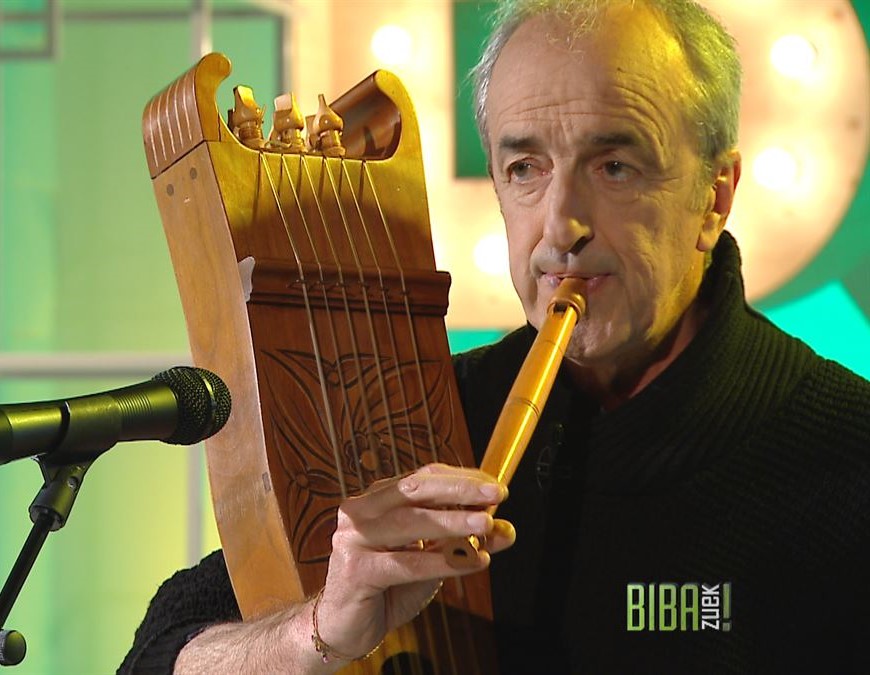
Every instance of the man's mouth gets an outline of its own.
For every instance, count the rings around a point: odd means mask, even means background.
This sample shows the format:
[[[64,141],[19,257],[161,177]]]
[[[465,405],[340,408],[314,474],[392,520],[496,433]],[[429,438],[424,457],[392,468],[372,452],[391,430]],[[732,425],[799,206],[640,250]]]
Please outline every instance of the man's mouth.
[[[584,280],[587,294],[595,291],[602,286],[611,275],[607,274],[595,274],[577,273],[573,274],[545,273],[542,276],[546,284],[555,289],[561,283],[563,279],[572,278],[578,278]]]

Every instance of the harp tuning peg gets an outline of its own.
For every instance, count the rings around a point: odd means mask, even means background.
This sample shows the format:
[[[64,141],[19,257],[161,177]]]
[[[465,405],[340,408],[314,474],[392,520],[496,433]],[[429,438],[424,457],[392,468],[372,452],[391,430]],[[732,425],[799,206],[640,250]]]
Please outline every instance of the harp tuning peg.
[[[305,127],[305,120],[299,109],[293,93],[280,95],[274,100],[275,110],[273,116],[273,128],[269,139],[270,145],[282,151],[294,153],[302,153],[307,149],[301,132]]]
[[[321,93],[319,97],[319,109],[313,120],[312,127],[312,132],[314,140],[314,149],[320,151],[325,157],[343,157],[346,152],[341,140],[341,133],[343,129],[343,119],[330,108]]]
[[[251,88],[240,84],[234,88],[235,105],[233,109],[229,111],[228,124],[239,139],[244,145],[256,149],[262,148],[264,144],[262,126],[265,110],[257,104]]]

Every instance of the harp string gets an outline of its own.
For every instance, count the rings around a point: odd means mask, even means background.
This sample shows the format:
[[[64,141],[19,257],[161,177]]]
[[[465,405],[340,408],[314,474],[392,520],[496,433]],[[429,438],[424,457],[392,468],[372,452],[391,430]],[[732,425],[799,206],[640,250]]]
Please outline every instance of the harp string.
[[[383,278],[383,272],[377,250],[373,243],[370,229],[360,203],[360,198],[354,190],[353,181],[345,163],[343,161],[344,176],[355,207],[370,254],[375,262],[390,340],[396,366],[396,375],[400,389],[401,401],[405,414],[412,466],[416,469],[419,465],[411,422],[411,411],[408,405],[404,379],[399,368],[400,358],[387,296],[387,288]],[[440,652],[436,645],[430,612],[424,610],[421,614],[425,633],[424,637],[428,647],[428,653],[432,656],[437,674],[442,670],[439,666]],[[446,609],[442,602],[437,602],[453,668],[451,672],[457,673],[455,661],[452,657],[453,649],[447,622]],[[382,226],[391,242],[392,236],[386,219],[382,217]],[[412,669],[415,675],[420,673],[420,662],[412,659]],[[403,281],[402,286],[404,291],[404,271],[396,256],[396,266]],[[404,307],[409,326],[414,324],[406,301]],[[361,179],[367,175],[366,160],[361,161]],[[421,393],[424,400],[428,399],[428,393],[424,388]],[[420,367],[418,352],[415,348],[415,362]],[[375,199],[374,189],[372,192]]]
[[[373,196],[389,245],[390,250],[396,267],[399,273],[402,294],[414,356],[414,361],[420,386],[430,449],[434,460],[439,462],[437,445],[435,439],[427,390],[423,375],[418,342],[410,308],[409,295],[405,276],[390,228],[388,223],[372,177],[366,162],[362,167],[372,191]]]
[[[381,222],[388,240],[391,253],[400,277],[405,307],[405,315],[408,321],[414,352],[414,357],[421,388],[432,456],[435,461],[439,461],[426,386],[423,376],[418,344],[409,304],[409,294],[403,269],[393,236],[372,176],[368,168],[368,164],[364,162],[362,166],[365,176],[368,180]],[[480,667],[473,639],[473,630],[470,617],[471,613],[462,577],[455,577],[453,581],[466,611],[462,612],[466,629],[464,633],[468,642],[468,653],[473,655],[474,672],[479,673]],[[438,601],[451,667],[453,673],[459,673],[450,630],[445,604]]]
[[[328,163],[324,157],[323,168],[329,180],[351,251],[361,288],[361,295],[363,299],[367,324],[369,329],[376,370],[391,447],[393,464],[393,475],[401,474],[401,468],[391,412],[390,400],[385,381],[378,339],[369,302],[369,285],[364,272],[353,233],[348,220],[340,193]],[[351,195],[353,204],[361,217],[360,222],[367,241],[371,244],[370,236],[357,198],[349,181],[347,182]],[[375,253],[372,248],[373,257],[384,297],[386,299],[383,283],[383,275]],[[346,176],[347,172],[344,158],[339,162]],[[390,326],[390,313],[386,310],[385,321]],[[372,439],[376,439],[375,430],[371,428]],[[404,412],[408,416],[411,412],[406,408]],[[399,366],[397,357],[395,367]]]
[[[336,266],[339,281],[339,285],[342,290],[346,316],[350,323],[351,331],[353,329],[346,290],[347,288],[334,244],[329,232],[329,225],[312,176],[305,157],[301,156],[299,158],[312,193],[312,197],[316,205]],[[328,297],[325,290],[326,284],[323,272],[322,263],[318,254],[311,228],[308,223],[298,192],[291,177],[292,173],[286,163],[286,158],[282,156],[282,172],[286,176],[289,183],[299,210],[304,229],[313,253],[316,259],[318,268],[321,272],[321,284],[324,294],[325,308],[331,320],[333,315],[328,303]],[[284,210],[280,203],[280,191],[274,188],[274,180],[271,175],[271,171],[268,166],[268,162],[264,162],[272,191],[277,203],[279,212],[288,234],[294,254],[298,259],[298,252],[289,229],[289,222],[284,214]],[[411,659],[412,675],[424,675],[418,661]],[[391,664],[396,675],[402,675],[403,671],[402,662],[398,660]],[[354,344],[355,349],[354,354],[360,380],[362,379],[358,350]],[[361,473],[359,477],[361,487],[367,487]],[[334,188],[333,193],[337,201],[340,202],[340,196]],[[328,171],[328,166],[323,159],[322,171]],[[342,473],[342,466],[337,462],[337,472]],[[430,653],[437,659],[437,651],[430,649]],[[330,321],[332,327],[333,339],[335,334],[334,324]],[[359,471],[360,462],[357,455],[356,465]],[[342,391],[346,393],[347,389],[342,382]],[[345,405],[348,410],[349,404],[345,395]],[[363,269],[359,264],[358,269],[361,274]],[[376,338],[373,332],[372,336],[373,344]],[[339,354],[336,344],[334,353]],[[371,313],[367,311],[369,318],[371,318]],[[351,428],[351,436],[353,436],[353,428]],[[426,631],[431,633],[431,627]],[[355,343],[355,332],[353,336]],[[348,229],[348,236],[351,236]]]
[[[360,357],[359,344],[356,329],[350,309],[348,294],[348,286],[345,280],[343,267],[337,253],[330,230],[330,224],[324,212],[321,200],[307,161],[303,158],[302,165],[311,190],[313,198],[336,269],[338,280],[336,286],[340,289],[352,354],[352,364],[356,371],[360,395],[359,400],[365,420],[365,427],[367,431],[367,442],[371,443],[376,437],[371,418],[371,413],[364,387],[365,380]],[[345,410],[350,435],[355,437],[354,410],[348,402]],[[364,467],[364,462],[354,442],[354,459],[355,463]],[[375,479],[380,478],[380,464],[377,460],[377,454],[375,450],[374,472]],[[343,366],[343,354],[336,353],[336,358],[339,364]],[[322,158],[321,172],[325,170],[326,159]],[[363,481],[361,485],[362,490],[367,487]]]
[[[352,179],[347,169],[346,164],[342,163],[346,178],[348,187],[351,192],[358,217],[362,225],[369,251],[376,262],[376,267],[379,278],[379,284],[390,344],[394,359],[395,367],[395,379],[398,386],[402,410],[406,411],[405,416],[405,426],[412,467],[416,468],[420,467],[412,425],[412,413],[408,400],[405,379],[402,375],[401,368],[401,359],[391,313],[389,312],[388,288],[384,280],[382,267],[378,261],[378,256],[369,231],[361,206],[359,196],[354,192]],[[361,161],[361,176],[364,180],[366,159]],[[403,271],[399,267],[399,273],[403,276]]]
[[[346,409],[351,411],[342,371],[338,342],[323,265],[301,200],[285,156],[281,155],[281,171],[291,189],[309,245],[315,257],[320,279],[309,281],[299,255],[299,251],[268,161],[260,154],[261,163],[296,262],[312,339],[327,419],[342,495],[347,497],[340,447],[328,394],[318,333],[309,296],[309,286],[320,285],[336,358],[337,371]],[[425,384],[404,271],[370,171],[364,160],[361,164],[363,183],[368,180],[400,279],[405,317],[408,323],[428,435],[433,458],[438,462],[438,448],[436,443],[428,391]],[[385,403],[385,413],[388,419],[391,412],[378,342],[368,296],[369,287],[343,203],[340,190],[325,158],[321,158],[321,175],[326,174],[347,235],[358,277],[375,359],[378,381]],[[344,160],[340,160],[352,202],[360,221],[365,239],[374,260],[396,366],[396,375],[400,383],[402,403],[405,408],[414,468],[418,466],[404,382],[398,367],[400,362],[397,342],[392,324],[383,272],[369,229]],[[306,158],[300,155],[299,160],[312,195],[335,266],[345,315],[350,332],[354,364],[360,384],[365,381],[359,353],[359,344],[351,313],[345,277],[330,230],[328,220]],[[438,602],[443,630],[446,640],[451,672],[459,673],[445,606]],[[436,672],[442,671],[438,665],[439,649],[434,646],[434,632],[428,612],[423,612],[425,640],[429,645],[428,652],[435,661]],[[401,473],[392,418],[388,421],[395,473]],[[361,487],[367,487],[362,475],[351,415],[350,439],[356,459],[355,463]],[[371,440],[376,438],[367,399],[364,395],[362,403]],[[413,675],[422,675],[421,661],[409,659]],[[401,673],[403,664],[398,660],[391,664],[396,672]],[[456,581],[462,589],[461,579]],[[466,597],[460,589],[460,597]]]
[[[310,303],[308,292],[309,284],[290,225],[281,202],[280,195],[267,160],[260,153],[260,159],[269,183],[273,197],[295,259],[305,302],[315,360],[325,413],[325,418],[331,442],[337,477],[342,497],[346,498],[348,494],[341,458],[341,447],[338,433],[335,427],[335,418],[330,399],[328,388],[328,380],[324,370],[324,360],[321,353],[320,343],[314,315]],[[314,282],[319,283],[329,324],[331,338],[337,359],[338,354],[335,330],[329,309],[329,301],[323,268],[316,251],[302,206],[298,199],[298,195],[288,170],[286,174],[299,210],[303,227],[315,257],[315,263],[319,271],[319,279]],[[341,368],[337,367],[341,393],[346,396]],[[355,437],[351,434],[350,442],[355,445]],[[286,168],[282,158],[282,171]]]
[[[370,331],[372,347],[375,354],[375,361],[384,402],[384,407],[389,417],[390,406],[383,380],[377,339],[367,295],[367,286],[363,269],[356,248],[353,235],[343,208],[341,196],[336,186],[326,158],[321,158],[321,175],[325,172],[328,177],[333,194],[341,216],[359,278],[366,316]],[[329,231],[329,224],[307,163],[303,157],[302,162],[334,260],[342,289],[345,293],[345,310],[351,331],[354,330],[346,294],[346,285],[344,279],[342,266]],[[372,424],[365,388],[361,386],[359,390],[363,401],[370,438],[377,439]],[[390,435],[393,448],[394,474],[398,475],[401,471],[396,450],[395,438],[390,425]],[[361,370],[355,331],[353,333],[355,362],[357,366],[361,385],[363,376]],[[418,660],[410,659],[411,675],[425,675]],[[403,675],[404,670],[401,660],[397,659],[391,664],[396,675]],[[430,653],[437,660],[437,651],[430,649]],[[376,478],[380,472],[380,464],[378,460]],[[353,195],[356,208],[361,208]],[[389,323],[390,316],[388,311],[385,318]],[[361,488],[368,487],[361,481]],[[361,462],[357,456],[357,466]],[[339,162],[344,166],[344,159]],[[361,223],[365,229],[364,219]],[[431,632],[430,626],[426,632]]]

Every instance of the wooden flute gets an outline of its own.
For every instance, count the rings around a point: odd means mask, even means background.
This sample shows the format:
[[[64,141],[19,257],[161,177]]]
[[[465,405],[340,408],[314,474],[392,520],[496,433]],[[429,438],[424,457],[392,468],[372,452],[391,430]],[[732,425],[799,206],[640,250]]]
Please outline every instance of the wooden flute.
[[[573,330],[586,308],[586,301],[582,294],[585,290],[585,281],[577,278],[566,278],[560,283],[549,303],[546,317],[526,357],[500,414],[485,452],[480,468],[503,484],[508,485],[523,455],[540,418],[541,412],[551,391],[557,373]],[[446,542],[443,550],[451,567],[464,568],[475,559],[481,543],[475,535]],[[489,514],[494,514],[496,506],[488,508]]]

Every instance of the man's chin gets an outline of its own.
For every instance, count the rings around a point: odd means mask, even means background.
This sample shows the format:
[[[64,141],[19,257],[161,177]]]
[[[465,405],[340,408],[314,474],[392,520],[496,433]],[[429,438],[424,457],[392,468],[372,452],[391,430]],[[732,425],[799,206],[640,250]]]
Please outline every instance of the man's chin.
[[[589,325],[580,322],[573,330],[565,352],[565,357],[580,366],[586,368],[592,368],[614,362],[615,357],[614,344],[610,341],[596,339],[596,335],[590,329]]]

